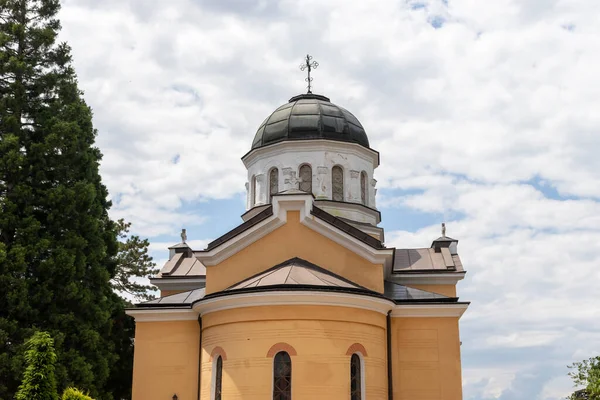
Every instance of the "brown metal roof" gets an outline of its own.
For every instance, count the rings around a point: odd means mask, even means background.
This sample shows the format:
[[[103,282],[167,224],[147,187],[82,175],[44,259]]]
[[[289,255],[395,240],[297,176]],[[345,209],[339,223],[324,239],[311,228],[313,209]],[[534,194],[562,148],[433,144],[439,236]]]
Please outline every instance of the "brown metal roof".
[[[434,248],[418,248],[416,249],[396,249],[395,254],[393,272],[441,271],[463,272],[463,266],[458,255],[451,255],[449,248],[442,248],[437,253]]]
[[[158,278],[165,277],[200,276],[206,276],[206,267],[195,257],[190,253],[175,253],[171,259],[167,261],[157,276]]]
[[[459,299],[423,290],[409,287],[390,281],[384,281],[384,296],[398,303],[411,302],[455,302]]]
[[[350,288],[360,290],[369,290],[335,274],[327,270],[300,258],[293,258],[271,268],[261,273],[236,284],[226,289],[225,291],[231,291],[241,289],[267,287],[267,286],[288,285],[317,286],[330,287]]]

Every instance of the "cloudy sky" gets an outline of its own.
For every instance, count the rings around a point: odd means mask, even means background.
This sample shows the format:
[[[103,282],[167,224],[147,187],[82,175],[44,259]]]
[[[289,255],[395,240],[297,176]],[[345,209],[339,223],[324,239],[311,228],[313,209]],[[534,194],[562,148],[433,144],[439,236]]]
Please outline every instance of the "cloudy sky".
[[[566,364],[600,353],[600,154],[600,2],[593,0],[385,0],[371,1],[339,0],[63,0],[62,38],[70,43],[84,96],[94,110],[99,146],[104,154],[102,174],[113,200],[112,216],[130,220],[136,233],[151,239],[154,258],[160,263],[167,255],[166,246],[177,242],[180,229],[185,226],[196,248],[237,225],[244,210],[245,169],[239,158],[248,151],[256,128],[275,108],[305,90],[304,76],[297,67],[308,52],[321,64],[314,74],[314,90],[353,112],[365,126],[373,148],[381,152],[381,167],[376,171],[379,204],[389,246],[427,246],[439,233],[439,222],[447,221],[449,235],[460,240],[459,251],[469,275],[459,286],[461,299],[473,302],[461,322],[465,400],[561,399],[571,388]]]

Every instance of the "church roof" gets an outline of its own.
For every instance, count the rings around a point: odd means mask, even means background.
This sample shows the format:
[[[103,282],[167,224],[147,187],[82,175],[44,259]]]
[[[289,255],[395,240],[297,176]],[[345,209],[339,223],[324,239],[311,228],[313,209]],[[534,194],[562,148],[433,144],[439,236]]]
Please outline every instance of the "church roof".
[[[240,282],[224,290],[227,291],[232,291],[244,289],[255,289],[274,286],[311,286],[335,288],[342,288],[369,291],[371,291],[327,270],[300,258],[292,258],[261,273]]]
[[[389,299],[396,303],[451,302],[457,302],[457,298],[450,297],[435,293],[409,287],[389,281],[384,281],[384,295],[363,287],[321,267],[300,258],[293,258],[231,286],[224,290],[206,296],[205,287],[163,297],[139,304],[138,307],[163,307],[188,306],[205,298],[219,297],[241,293],[280,290],[302,290],[337,291],[367,295]]]
[[[200,288],[175,294],[158,298],[153,300],[148,301],[138,304],[139,307],[143,307],[178,306],[189,305],[205,297],[205,287]]]
[[[408,272],[421,272],[425,271],[436,272],[464,272],[463,266],[458,254],[452,254],[448,248],[442,248],[438,251],[434,248],[419,248],[415,249],[395,249],[393,273]]]
[[[409,287],[389,281],[384,281],[384,296],[389,299],[393,300],[397,303],[402,302],[402,303],[409,302],[455,302],[459,299],[419,289]]]
[[[259,127],[252,144],[252,149],[283,141],[319,139],[325,139],[355,143],[365,147],[369,148],[369,142],[365,131],[358,119],[351,113],[345,109],[330,102],[330,99],[324,96],[310,93],[293,97],[285,104],[276,109]]]
[[[175,253],[171,259],[167,261],[159,273],[158,277],[170,277],[193,276],[206,276],[206,267],[191,253]]]

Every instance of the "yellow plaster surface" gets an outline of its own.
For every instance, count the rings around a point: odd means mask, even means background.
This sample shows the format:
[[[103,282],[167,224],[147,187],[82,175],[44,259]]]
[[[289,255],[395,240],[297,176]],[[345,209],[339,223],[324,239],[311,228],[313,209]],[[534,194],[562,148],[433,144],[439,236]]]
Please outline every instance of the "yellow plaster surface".
[[[392,356],[394,400],[462,400],[460,348],[458,318],[392,318]]]
[[[298,257],[315,264],[369,289],[383,293],[383,265],[371,263],[350,250],[305,226],[299,222],[299,211],[289,211],[286,224],[230,257],[219,264],[212,266],[207,266],[206,293],[208,294],[222,290],[234,284],[294,257]]]
[[[136,326],[133,377],[132,400],[155,400],[171,399],[175,393],[179,399],[197,399],[198,358],[199,350],[199,325],[197,321],[175,321],[171,322],[137,322]]]
[[[210,400],[212,369],[210,354],[217,345],[227,353],[223,365],[222,393],[225,399],[263,400],[272,398],[272,359],[266,355],[273,344],[284,342],[292,346],[298,354],[292,357],[292,399],[348,400],[350,393],[349,379],[350,369],[350,356],[345,354],[353,343],[361,343],[369,354],[365,358],[365,368],[366,398],[374,400],[383,400],[387,398],[387,382],[385,316],[379,313],[342,307],[297,306],[269,307],[264,306],[217,312],[206,315],[203,319],[202,367],[202,400]]]

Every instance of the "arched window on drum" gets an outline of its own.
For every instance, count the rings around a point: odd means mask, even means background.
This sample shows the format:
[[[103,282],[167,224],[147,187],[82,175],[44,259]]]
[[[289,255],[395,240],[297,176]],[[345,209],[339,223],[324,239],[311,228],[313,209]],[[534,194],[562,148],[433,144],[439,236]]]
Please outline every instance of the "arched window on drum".
[[[363,172],[362,170],[360,178],[361,188],[361,203],[366,206],[367,206],[368,196],[368,188],[367,184],[368,180],[367,174],[364,170]]]
[[[342,167],[338,166],[334,166],[332,169],[332,201],[344,201],[344,173]]]
[[[250,191],[250,207],[254,207],[256,203],[256,176],[253,175],[251,180]]]
[[[279,177],[278,168],[272,168],[269,173],[269,201],[271,201],[272,196],[278,193],[279,191]]]
[[[312,193],[312,169],[310,165],[305,164],[300,167],[299,172],[299,176],[300,180],[299,187],[300,190],[308,193]]]

